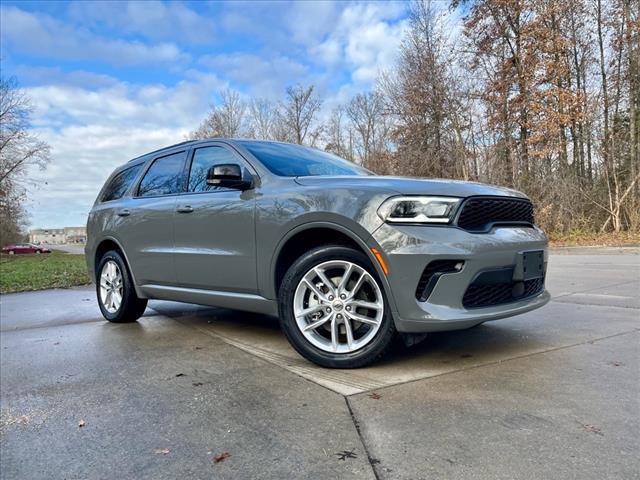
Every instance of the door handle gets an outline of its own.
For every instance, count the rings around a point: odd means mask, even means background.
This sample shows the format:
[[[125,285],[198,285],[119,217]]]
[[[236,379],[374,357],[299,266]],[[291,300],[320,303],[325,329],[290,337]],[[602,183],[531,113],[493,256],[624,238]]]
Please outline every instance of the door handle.
[[[189,205],[186,205],[184,206],[179,207],[175,210],[179,213],[192,213],[194,209]]]
[[[129,209],[122,209],[118,211],[117,210],[117,215],[121,217],[125,217],[130,215],[130,213],[131,213]]]

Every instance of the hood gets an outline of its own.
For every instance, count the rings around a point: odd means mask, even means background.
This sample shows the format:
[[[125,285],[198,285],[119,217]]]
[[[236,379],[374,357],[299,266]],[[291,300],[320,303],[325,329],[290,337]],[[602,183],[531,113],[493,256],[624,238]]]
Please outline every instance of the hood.
[[[507,196],[523,198],[528,198],[524,194],[512,189],[473,182],[444,179],[429,179],[383,176],[307,176],[295,178],[297,183],[304,186],[324,188],[369,189],[373,189],[406,195],[435,195],[460,197],[479,196]]]

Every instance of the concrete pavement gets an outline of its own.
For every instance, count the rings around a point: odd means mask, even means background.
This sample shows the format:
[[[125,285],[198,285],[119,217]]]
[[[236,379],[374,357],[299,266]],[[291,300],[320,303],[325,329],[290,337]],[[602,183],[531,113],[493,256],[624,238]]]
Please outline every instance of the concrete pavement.
[[[144,318],[134,325],[111,325],[101,319],[91,289],[78,289],[7,295],[0,298],[0,412],[1,478],[426,478],[640,478],[639,397],[640,258],[637,250],[614,249],[570,250],[552,254],[547,285],[555,299],[544,309],[514,318],[492,322],[467,331],[435,334],[411,349],[398,348],[374,367],[352,371],[324,370],[304,361],[286,343],[273,318],[168,302],[151,302]],[[214,457],[226,451],[232,456],[216,464]]]

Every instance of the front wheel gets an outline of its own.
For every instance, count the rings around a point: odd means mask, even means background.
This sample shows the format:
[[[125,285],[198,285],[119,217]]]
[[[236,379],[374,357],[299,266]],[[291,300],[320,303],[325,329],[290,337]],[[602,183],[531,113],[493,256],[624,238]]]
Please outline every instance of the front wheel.
[[[146,308],[147,300],[138,298],[135,291],[132,280],[124,260],[119,252],[113,250],[104,254],[98,265],[96,285],[98,304],[103,315],[108,321],[116,323],[133,322],[142,316]]]
[[[304,357],[322,366],[337,368],[355,368],[365,366],[382,356],[391,343],[395,334],[394,324],[381,283],[369,260],[362,252],[344,246],[328,246],[314,249],[300,257],[288,270],[280,287],[279,304],[281,325],[292,346]]]

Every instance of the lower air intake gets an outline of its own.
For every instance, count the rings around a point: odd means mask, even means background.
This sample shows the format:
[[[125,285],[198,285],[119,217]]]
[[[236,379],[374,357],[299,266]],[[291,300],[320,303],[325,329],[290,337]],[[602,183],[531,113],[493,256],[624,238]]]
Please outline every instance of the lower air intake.
[[[443,274],[459,272],[464,264],[464,262],[460,260],[434,260],[427,265],[424,270],[416,289],[416,298],[421,302],[427,301],[435,286],[438,280]]]
[[[463,306],[467,309],[479,308],[505,304],[531,297],[541,293],[544,289],[544,277],[523,281],[519,281],[503,283],[483,283],[480,276],[467,288],[463,298]]]

